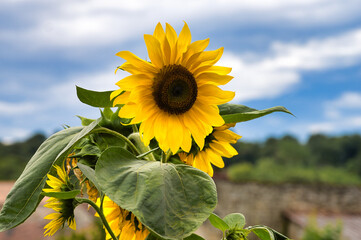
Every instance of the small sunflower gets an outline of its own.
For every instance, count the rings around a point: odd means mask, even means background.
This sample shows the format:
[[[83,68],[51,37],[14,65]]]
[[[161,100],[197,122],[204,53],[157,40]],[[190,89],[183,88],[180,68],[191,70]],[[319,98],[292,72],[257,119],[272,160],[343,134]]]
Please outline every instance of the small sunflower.
[[[133,74],[116,83],[121,88],[111,93],[111,99],[114,99],[114,105],[125,104],[119,112],[120,118],[132,118],[131,124],[141,123],[139,131],[145,145],[149,145],[151,139],[155,137],[163,151],[171,150],[174,154],[181,148],[184,152],[189,152],[192,145],[192,136],[200,149],[203,149],[205,137],[213,131],[213,127],[223,126],[224,121],[220,114],[217,106],[233,99],[234,92],[221,90],[218,86],[228,83],[233,77],[228,75],[232,68],[213,65],[219,60],[223,53],[223,48],[212,51],[204,51],[209,43],[209,39],[201,40],[191,43],[191,34],[186,22],[178,37],[174,29],[167,23],[165,32],[160,22],[158,23],[152,36],[145,33],[144,37],[151,62],[143,60],[128,51],[119,51],[116,55],[126,60],[119,68]]]
[[[43,218],[45,219],[52,220],[43,228],[45,229],[44,236],[51,236],[58,230],[63,227],[66,221],[70,229],[76,230],[76,224],[74,218],[74,208],[73,199],[59,199],[51,197],[46,201],[48,202],[44,206],[52,209],[57,212],[48,215]],[[52,188],[48,189],[43,189],[44,192],[52,192],[71,191],[71,185],[69,181],[69,178],[64,169],[59,166],[55,166],[56,172],[57,172],[58,178],[48,174],[47,184]]]
[[[105,195],[103,203],[103,211],[104,215],[110,226],[110,227],[119,240],[144,240],[148,236],[149,232],[141,222],[130,212],[121,208],[108,197]],[[106,239],[111,239],[111,235],[106,231]],[[97,204],[100,205],[100,200],[98,197]]]
[[[214,128],[212,133],[206,137],[206,142],[205,146],[203,150],[199,150],[195,149],[188,153],[183,152],[179,154],[180,159],[185,163],[201,170],[207,173],[212,177],[213,175],[213,169],[211,163],[216,166],[220,168],[224,168],[224,163],[222,157],[226,157],[229,158],[238,154],[237,151],[230,145],[238,142],[236,141],[242,137],[228,129],[229,128],[234,126],[236,124],[226,124],[222,126]]]

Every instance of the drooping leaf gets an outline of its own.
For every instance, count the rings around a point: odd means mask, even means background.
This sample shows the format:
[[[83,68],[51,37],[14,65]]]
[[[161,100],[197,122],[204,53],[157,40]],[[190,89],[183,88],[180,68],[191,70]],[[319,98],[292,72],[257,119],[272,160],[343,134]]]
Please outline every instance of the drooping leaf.
[[[230,228],[228,224],[218,216],[216,214],[212,213],[209,217],[210,218],[208,218],[211,224],[215,227],[219,229],[224,232]]]
[[[59,162],[65,159],[73,145],[77,143],[80,139],[86,135],[97,126],[97,121],[96,121],[86,127],[75,127],[65,129],[53,135],[42,144],[28,163],[20,177],[17,180],[7,197],[0,214],[0,232],[10,229],[20,224],[28,218],[32,214],[43,197],[41,193],[46,183],[46,175],[51,169],[53,164],[59,165]]]
[[[205,173],[188,165],[167,163],[162,163],[158,161],[146,161],[137,159],[134,155],[122,148],[117,148],[113,147],[104,151],[98,160],[95,170],[96,176],[102,191],[111,199],[121,207],[134,213],[137,218],[152,231],[156,233],[160,236],[167,239],[181,239],[188,236],[202,224],[209,216],[215,208],[217,201],[216,188],[212,179]]]
[[[79,193],[80,195],[80,190],[71,190],[73,191],[59,192],[42,192],[42,195],[50,197],[52,197],[60,199],[71,199],[75,198]]]
[[[260,227],[251,227],[250,230],[255,234],[262,240],[275,240],[274,236],[272,231],[271,231],[266,227],[258,226]]]
[[[284,107],[280,106],[278,106],[262,110],[259,110],[242,105],[234,104],[230,104],[226,103],[218,106],[220,111],[220,114],[226,123],[235,123],[247,121],[255,119],[270,114],[274,112],[282,112],[287,113],[293,115],[291,112]]]
[[[79,100],[84,103],[91,106],[96,107],[102,108],[109,107],[113,107],[112,102],[111,100],[110,102],[110,94],[114,91],[107,91],[101,92],[93,91],[82,88],[78,86],[76,86],[77,94]]]
[[[244,227],[245,223],[245,218],[243,214],[237,213],[231,213],[223,218],[224,222],[226,222],[230,228],[236,228],[240,229]]]

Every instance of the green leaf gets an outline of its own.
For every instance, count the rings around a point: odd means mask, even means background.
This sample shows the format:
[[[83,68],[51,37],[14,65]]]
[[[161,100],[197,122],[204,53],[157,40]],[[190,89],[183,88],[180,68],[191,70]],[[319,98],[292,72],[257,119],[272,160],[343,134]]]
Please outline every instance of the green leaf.
[[[242,229],[245,225],[245,218],[243,214],[237,213],[233,213],[228,215],[223,218],[224,222],[228,224],[229,228],[233,228]]]
[[[162,163],[158,161],[150,161],[138,160],[134,155],[122,148],[113,147],[108,149],[103,152],[98,161],[95,170],[96,175],[102,191],[117,204],[123,208],[130,211],[145,225],[152,231],[156,233],[160,236],[167,239],[181,239],[188,236],[200,226],[209,216],[215,208],[217,201],[216,187],[212,179],[205,173],[197,169],[187,165],[177,165],[170,163]]]
[[[208,218],[211,224],[215,227],[219,229],[223,232],[224,232],[230,228],[229,225],[218,216],[216,214],[212,213],[209,217],[210,218]]]
[[[272,231],[271,231],[266,227],[251,227],[250,230],[255,234],[262,240],[275,240],[274,236]]]
[[[65,129],[53,135],[42,144],[28,163],[20,177],[17,180],[7,197],[0,214],[0,232],[10,229],[20,224],[28,218],[32,214],[43,197],[41,194],[46,182],[46,175],[51,169],[53,164],[59,165],[65,158],[69,154],[69,150],[83,137],[96,127],[98,121],[96,121],[87,127],[75,127]]]
[[[253,109],[243,105],[231,104],[226,103],[218,106],[220,111],[220,114],[226,123],[235,123],[247,121],[255,119],[269,114],[275,112],[282,112],[287,113],[293,115],[291,112],[284,107],[280,106],[278,106],[262,110]]]
[[[72,199],[76,197],[82,191],[78,190],[71,190],[73,191],[59,192],[42,192],[41,194],[45,196],[52,197],[60,199]]]
[[[76,86],[77,94],[79,100],[84,103],[91,106],[96,107],[102,108],[109,107],[113,107],[112,101],[110,101],[110,95],[113,91],[98,92],[89,90]]]
[[[98,190],[100,190],[100,187],[95,175],[95,170],[90,167],[79,162],[78,161],[77,165],[82,172],[88,179],[89,180],[93,183]]]
[[[87,156],[94,156],[99,157],[101,153],[100,148],[92,144],[86,144],[86,145],[82,147],[80,151],[72,156],[72,158],[77,158]]]

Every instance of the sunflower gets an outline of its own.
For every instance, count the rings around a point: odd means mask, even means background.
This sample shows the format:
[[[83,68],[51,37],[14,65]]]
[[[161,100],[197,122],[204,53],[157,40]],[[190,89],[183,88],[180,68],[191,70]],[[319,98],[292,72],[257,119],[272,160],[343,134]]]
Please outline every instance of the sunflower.
[[[59,199],[51,197],[46,201],[48,202],[44,206],[52,209],[57,212],[48,215],[43,218],[45,219],[52,220],[43,228],[45,229],[44,236],[51,236],[58,230],[63,227],[66,221],[70,229],[76,230],[76,224],[74,218],[74,208],[73,199]],[[58,178],[48,174],[48,178],[47,183],[51,188],[47,189],[43,189],[44,192],[54,192],[69,191],[71,190],[71,186],[68,175],[66,174],[65,169],[59,166],[55,166],[56,171],[58,176]]]
[[[212,177],[213,175],[213,169],[211,163],[216,166],[220,168],[224,168],[224,163],[222,157],[226,157],[229,158],[238,154],[237,151],[230,145],[238,142],[236,141],[242,137],[228,129],[236,124],[226,124],[222,126],[214,128],[212,133],[206,137],[206,142],[205,147],[201,150],[194,149],[189,153],[182,152],[178,154],[181,160],[185,163],[201,170],[207,173]]]
[[[119,112],[120,118],[132,118],[131,124],[141,123],[139,131],[145,145],[149,145],[151,139],[155,137],[163,151],[171,150],[174,154],[181,148],[184,152],[189,152],[192,145],[192,137],[201,150],[204,146],[205,137],[213,131],[213,127],[223,126],[224,120],[220,115],[217,105],[225,103],[234,98],[234,92],[221,90],[218,86],[228,83],[233,77],[228,75],[232,68],[218,66],[214,66],[223,53],[223,48],[211,51],[204,51],[209,43],[209,39],[201,40],[191,43],[191,34],[186,22],[178,37],[174,29],[167,23],[165,32],[160,22],[158,23],[152,36],[145,33],[144,37],[148,52],[150,62],[141,59],[128,51],[119,51],[116,55],[126,60],[119,68],[132,74],[116,83],[120,88],[111,94],[114,106],[120,104],[124,105]]]
[[[149,232],[135,216],[130,212],[121,208],[108,197],[105,195],[103,203],[103,213],[113,232],[118,238],[120,240],[144,240],[148,236]],[[106,239],[112,239],[111,235],[106,231]],[[98,206],[100,206],[100,197],[97,201]],[[98,214],[95,215],[98,216]]]

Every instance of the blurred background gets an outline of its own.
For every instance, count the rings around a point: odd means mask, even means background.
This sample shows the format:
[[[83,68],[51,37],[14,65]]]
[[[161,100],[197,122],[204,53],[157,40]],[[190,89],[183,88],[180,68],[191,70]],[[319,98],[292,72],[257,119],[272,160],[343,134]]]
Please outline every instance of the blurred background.
[[[80,122],[76,115],[97,118],[100,110],[85,105],[77,100],[75,86],[99,91],[118,89],[114,84],[127,74],[120,72],[113,74],[116,67],[122,64],[123,60],[114,54],[126,49],[144,59],[148,59],[143,34],[152,34],[157,23],[169,23],[179,32],[186,20],[192,34],[192,41],[210,38],[209,51],[224,46],[225,52],[218,65],[233,67],[233,79],[224,89],[237,91],[233,103],[242,104],[259,109],[280,105],[284,106],[294,113],[296,117],[277,113],[249,122],[238,124],[233,130],[244,137],[235,146],[240,155],[226,161],[227,167],[216,172],[215,180],[218,187],[219,205],[215,212],[222,217],[231,212],[241,212],[245,214],[248,224],[266,224],[297,239],[327,239],[328,234],[344,239],[359,239],[351,237],[361,235],[352,226],[361,226],[361,103],[361,5],[359,0],[284,0],[250,1],[224,0],[167,1],[155,0],[114,1],[68,0],[59,1],[31,0],[1,0],[0,5],[0,178],[0,205],[31,156],[46,137],[61,129],[63,125],[78,126]],[[212,232],[207,222],[199,231],[207,239],[220,239],[218,231]],[[93,217],[85,211],[78,221],[84,221],[84,228],[89,227],[88,219]],[[10,232],[0,234],[0,239],[14,239],[16,228]],[[29,229],[43,228],[36,218],[37,225]]]

